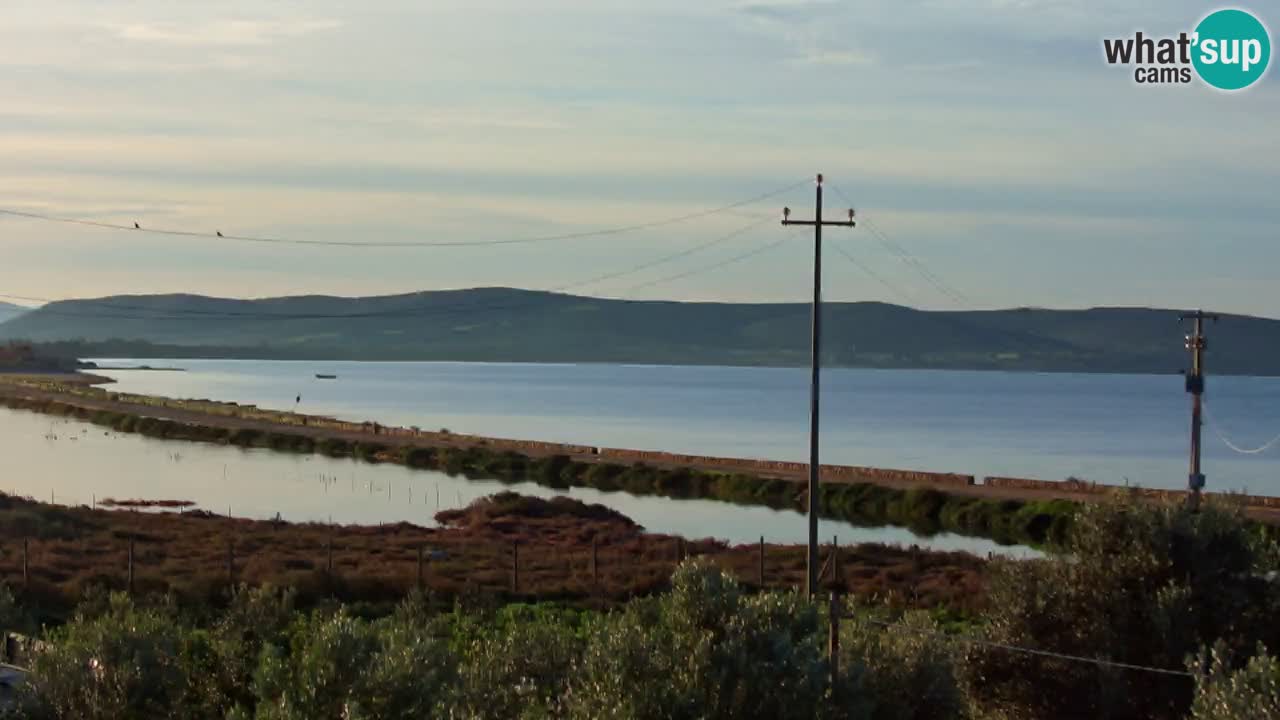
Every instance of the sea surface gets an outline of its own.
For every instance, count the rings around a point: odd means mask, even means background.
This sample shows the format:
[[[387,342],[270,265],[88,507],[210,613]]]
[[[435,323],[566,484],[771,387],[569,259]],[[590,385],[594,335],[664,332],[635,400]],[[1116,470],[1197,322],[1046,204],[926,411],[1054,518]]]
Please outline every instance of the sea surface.
[[[227,400],[356,420],[506,437],[701,454],[806,461],[808,450],[808,373],[807,369],[600,365],[322,362],[98,359],[99,364],[183,367],[186,372],[108,371],[120,391],[180,397]],[[822,373],[822,462],[880,467],[1059,480],[1072,477],[1112,484],[1180,489],[1186,486],[1190,401],[1180,376],[833,369]],[[1210,488],[1280,496],[1280,445],[1251,456],[1234,452],[1218,438],[1220,431],[1241,449],[1255,449],[1280,434],[1280,378],[1210,377],[1206,397],[1210,423],[1204,428],[1204,468]],[[337,380],[317,380],[316,374],[337,374]]]

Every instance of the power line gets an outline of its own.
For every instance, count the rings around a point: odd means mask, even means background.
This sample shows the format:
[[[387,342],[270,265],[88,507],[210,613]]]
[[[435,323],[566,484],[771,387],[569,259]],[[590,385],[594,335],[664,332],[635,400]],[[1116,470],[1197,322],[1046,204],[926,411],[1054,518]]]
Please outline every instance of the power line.
[[[64,217],[28,211],[0,208],[0,214],[44,221],[139,233],[206,239],[217,241],[223,240],[256,243],[335,247],[372,248],[410,248],[494,246],[539,243],[623,234],[672,225],[725,212],[780,195],[803,185],[809,181],[804,180],[764,193],[714,208],[646,222],[586,231],[540,236],[474,241],[382,241],[362,242],[224,234],[219,231],[210,232],[142,227],[136,222],[132,225]]]
[[[1260,455],[1280,443],[1280,434],[1268,442],[1256,448],[1249,449],[1238,446],[1227,436],[1225,429],[1212,413],[1206,400],[1202,405],[1210,426],[1221,441],[1229,448],[1235,452],[1246,455]]]
[[[840,245],[833,245],[839,254],[840,254],[870,277],[888,289],[890,292],[901,300],[909,304],[912,302],[904,291],[890,283],[866,264],[860,261]]]
[[[885,248],[897,256],[919,274],[928,283],[941,294],[958,303],[963,304],[967,302],[967,298],[961,293],[953,288],[915,256],[886,234],[873,220],[867,219],[865,225]]]
[[[863,225],[870,230],[880,244],[910,267],[938,292],[954,302],[965,305],[968,301],[964,294],[952,287],[925,265],[925,263],[907,250],[904,246],[892,238],[886,233],[871,219],[863,216]],[[853,206],[853,201],[839,186],[833,184],[833,189],[848,203]]]
[[[1195,677],[1191,672],[1119,662],[1004,644],[970,637],[948,635],[940,632],[899,623],[894,623],[866,618],[849,618],[890,629],[903,630],[907,631],[971,645],[992,648],[1016,653],[1050,658],[1070,662],[1085,663],[1097,666],[1188,678]]]
[[[402,317],[415,318],[442,316],[478,311],[519,309],[532,306],[536,303],[525,303],[490,305],[471,303],[423,308],[340,314],[240,312],[174,308],[170,309],[87,300],[77,302],[102,308],[105,312],[77,312],[53,309],[40,309],[45,313],[70,317],[139,320],[179,320],[197,317],[218,319],[239,318],[253,320],[334,320]],[[685,257],[741,236],[774,219],[762,218],[737,228],[732,231],[691,247],[635,266],[532,292],[556,293],[613,279],[638,272]],[[622,290],[626,292],[641,287],[714,270],[763,251],[769,248],[758,248],[737,257]],[[0,293],[0,297],[31,302],[59,302],[49,299]],[[128,310],[145,314],[131,315]]]
[[[727,266],[750,258],[773,249],[789,241],[789,236],[777,240],[724,260],[680,273],[648,281],[624,288],[617,292],[622,295],[655,285],[675,281],[699,274],[720,269]]]

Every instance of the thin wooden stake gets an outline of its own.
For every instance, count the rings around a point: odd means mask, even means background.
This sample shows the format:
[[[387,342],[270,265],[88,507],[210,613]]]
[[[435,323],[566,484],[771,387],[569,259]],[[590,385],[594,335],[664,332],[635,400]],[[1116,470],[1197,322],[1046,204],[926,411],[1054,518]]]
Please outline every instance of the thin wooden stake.
[[[326,541],[327,560],[326,561],[326,570],[329,577],[332,578],[333,572],[333,546],[332,535]]]
[[[29,586],[29,541],[25,537],[23,540],[22,553],[22,575],[24,590]]]
[[[229,538],[227,545],[227,580],[229,588],[234,588],[235,584],[234,547],[234,541]]]
[[[135,575],[134,562],[134,539],[130,538],[128,546],[127,582],[127,591],[131,596],[134,592],[134,579]]]

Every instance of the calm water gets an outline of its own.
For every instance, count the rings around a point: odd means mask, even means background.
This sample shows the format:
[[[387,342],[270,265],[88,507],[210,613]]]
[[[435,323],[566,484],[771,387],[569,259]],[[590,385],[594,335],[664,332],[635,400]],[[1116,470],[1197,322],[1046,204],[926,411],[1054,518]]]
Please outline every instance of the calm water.
[[[168,365],[187,368],[187,372],[108,371],[123,391],[191,398],[215,398],[291,410],[301,394],[300,411],[352,419],[508,437],[696,453],[803,461],[807,459],[807,371],[803,369],[525,364],[102,360],[106,363]],[[823,376],[823,462],[1058,480],[1073,476],[1101,482],[1175,488],[1185,486],[1189,402],[1180,376],[1089,375],[939,371],[829,370]],[[1208,407],[1238,446],[1260,446],[1280,431],[1280,378],[1212,377],[1209,382]],[[1211,489],[1247,490],[1257,494],[1280,494],[1280,446],[1254,457],[1233,453],[1205,428],[1205,468]],[[340,375],[336,381],[315,380],[316,372]]]
[[[565,495],[615,508],[654,532],[678,534],[691,538],[716,537],[737,543],[754,542],[762,535],[771,542],[800,543],[805,539],[806,520],[800,514],[707,501],[681,501],[580,489],[555,491],[532,484],[504,485],[496,482],[474,481],[392,465],[371,465],[350,460],[203,444],[155,440],[132,434],[118,434],[90,424],[0,408],[0,453],[9,462],[0,490],[67,505],[89,505],[106,497],[191,500],[202,509],[244,517],[269,518],[278,513],[286,520],[369,524],[402,521],[431,526],[436,510],[459,507],[479,497],[507,489],[534,496]],[[913,543],[935,548],[1026,555],[1034,553],[1023,548],[1001,548],[990,541],[945,534],[926,539],[900,528],[858,528],[841,522],[821,522],[822,538],[837,536],[842,543],[864,542]]]

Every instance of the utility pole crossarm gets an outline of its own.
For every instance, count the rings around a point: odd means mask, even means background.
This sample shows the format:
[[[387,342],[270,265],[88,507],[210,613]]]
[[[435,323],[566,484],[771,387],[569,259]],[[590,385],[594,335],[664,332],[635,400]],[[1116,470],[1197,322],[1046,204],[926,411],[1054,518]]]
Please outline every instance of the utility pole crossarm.
[[[837,221],[826,220],[820,222],[812,220],[792,220],[784,218],[781,225],[788,226],[815,226],[819,224],[825,226],[856,227],[855,220]]]
[[[818,590],[818,520],[820,505],[819,470],[820,466],[819,447],[820,355],[821,347],[821,250],[822,230],[823,226],[844,227],[855,227],[854,210],[849,208],[847,220],[829,221],[823,220],[823,177],[820,173],[816,179],[815,212],[812,220],[791,220],[791,208],[784,208],[782,225],[812,226],[814,230],[814,265],[813,288],[810,399],[811,403],[810,426],[810,453],[808,473],[808,540],[806,564],[807,568],[805,593],[811,599]]]

